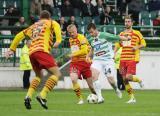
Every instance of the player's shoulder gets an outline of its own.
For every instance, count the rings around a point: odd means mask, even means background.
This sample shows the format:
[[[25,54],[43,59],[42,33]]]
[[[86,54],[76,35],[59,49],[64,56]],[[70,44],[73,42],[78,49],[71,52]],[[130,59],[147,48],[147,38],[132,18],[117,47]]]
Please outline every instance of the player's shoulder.
[[[99,34],[100,36],[104,36],[109,34],[109,32],[104,32],[100,31]]]
[[[53,24],[54,23],[59,23],[55,20],[51,20]]]
[[[31,25],[23,30],[23,33],[26,33],[34,28],[35,28],[35,23]]]
[[[79,41],[83,44],[84,43],[88,43],[88,41],[86,37],[82,34],[79,34],[78,32],[78,37],[77,37]]]
[[[118,34],[121,35],[125,34],[125,31],[122,31]]]
[[[82,34],[78,33],[78,38],[84,38],[86,37]]]
[[[141,34],[142,33],[138,30],[133,29],[133,33],[137,34]]]
[[[59,23],[55,20],[51,20],[52,24],[55,25],[59,25]]]
[[[87,38],[82,34],[79,34],[78,32],[78,37],[76,37],[80,40],[83,40]]]
[[[99,34],[105,34],[109,32],[105,32],[99,31]]]

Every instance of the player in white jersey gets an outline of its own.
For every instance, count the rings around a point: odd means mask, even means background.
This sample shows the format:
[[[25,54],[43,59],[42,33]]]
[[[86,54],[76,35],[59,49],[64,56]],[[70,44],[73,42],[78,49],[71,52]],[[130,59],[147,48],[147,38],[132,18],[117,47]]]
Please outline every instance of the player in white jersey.
[[[96,28],[95,24],[91,23],[90,23],[87,28],[88,31],[91,37],[90,40],[89,40],[92,47],[92,51],[88,55],[86,59],[89,59],[92,54],[93,56],[92,64],[91,66],[93,81],[94,88],[98,97],[98,103],[102,103],[104,102],[104,98],[102,96],[101,91],[101,87],[98,77],[99,79],[100,72],[104,71],[103,72],[107,78],[108,80],[108,81],[115,91],[119,98],[122,98],[122,94],[120,90],[118,88],[114,79],[115,70],[115,66],[113,56],[114,58],[114,52],[112,46],[112,42],[122,39],[123,40],[127,40],[127,38],[123,36],[119,36],[105,32],[99,32]]]

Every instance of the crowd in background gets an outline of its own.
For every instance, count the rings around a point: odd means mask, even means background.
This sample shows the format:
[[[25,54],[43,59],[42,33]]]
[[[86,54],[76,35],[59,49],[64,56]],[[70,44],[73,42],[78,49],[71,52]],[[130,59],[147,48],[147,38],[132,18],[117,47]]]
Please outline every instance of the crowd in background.
[[[5,24],[11,26],[27,26],[34,23],[35,22],[40,19],[39,18],[40,13],[43,9],[49,11],[53,19],[57,20],[60,23],[63,35],[66,35],[66,29],[67,25],[72,23],[76,25],[77,27],[82,24],[80,20],[76,19],[82,18],[85,23],[85,19],[89,22],[91,21],[96,23],[98,25],[119,24],[119,22],[123,23],[123,16],[127,14],[131,14],[134,20],[135,24],[135,25],[141,23],[140,21],[139,23],[139,13],[146,10],[150,12],[151,11],[156,11],[160,10],[160,1],[158,0],[147,0],[149,2],[145,3],[144,0],[117,0],[116,8],[106,2],[106,0],[31,0],[30,3],[30,8],[29,12],[30,16],[30,24],[27,24],[27,23],[22,15],[21,11],[13,5],[10,5],[6,12],[3,16],[16,16],[20,17],[19,20],[15,19],[13,19],[1,20],[2,24]],[[156,15],[158,16],[153,20],[153,25],[155,26],[159,26],[160,19],[158,17],[160,16]]]

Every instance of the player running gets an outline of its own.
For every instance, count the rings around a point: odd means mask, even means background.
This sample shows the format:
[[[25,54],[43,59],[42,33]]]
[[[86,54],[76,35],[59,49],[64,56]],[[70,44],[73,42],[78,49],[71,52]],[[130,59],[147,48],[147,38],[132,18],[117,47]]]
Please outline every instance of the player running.
[[[99,79],[100,72],[103,72],[107,78],[108,80],[108,81],[115,91],[119,98],[122,98],[122,94],[120,90],[118,88],[114,79],[115,70],[115,66],[113,56],[114,58],[114,52],[112,48],[113,47],[112,42],[122,39],[125,40],[129,39],[123,36],[118,36],[105,32],[100,32],[96,29],[96,25],[92,23],[90,23],[87,28],[88,31],[91,37],[90,40],[91,42],[92,50],[88,56],[90,57],[92,53],[93,55],[93,59],[91,67],[92,73],[92,75],[94,82],[93,81],[94,88],[98,97],[98,103],[103,103],[104,101],[104,99],[101,94],[101,86],[99,81],[100,80],[96,78],[98,77]]]
[[[31,109],[31,102],[32,96],[35,91],[40,83],[42,75],[41,72],[42,69],[46,69],[47,71],[51,73],[51,76],[49,77],[40,93],[36,98],[43,108],[48,109],[47,104],[47,95],[53,88],[56,85],[59,78],[61,74],[55,60],[50,53],[52,46],[55,48],[57,48],[59,44],[60,44],[62,39],[61,34],[61,29],[58,23],[50,18],[50,13],[47,11],[45,10],[41,12],[40,16],[40,20],[32,25],[26,29],[23,30],[16,35],[12,43],[11,44],[10,49],[6,52],[6,56],[7,58],[15,52],[16,50],[17,45],[26,37],[32,39],[31,44],[29,48],[29,55],[33,69],[36,75],[34,79],[32,81],[29,88],[26,96],[24,100],[24,102],[26,109]],[[54,44],[53,43],[53,37],[55,33],[56,39],[56,40]]]

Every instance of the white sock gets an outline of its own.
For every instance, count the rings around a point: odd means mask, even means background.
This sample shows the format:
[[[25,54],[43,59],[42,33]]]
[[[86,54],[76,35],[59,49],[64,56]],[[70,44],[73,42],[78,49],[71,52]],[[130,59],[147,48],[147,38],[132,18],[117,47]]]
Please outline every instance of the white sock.
[[[93,82],[93,86],[95,90],[96,94],[98,98],[99,99],[103,98],[101,92],[101,85],[99,80],[97,80]]]

